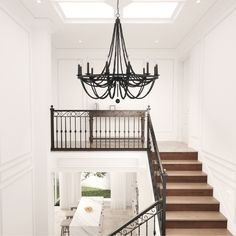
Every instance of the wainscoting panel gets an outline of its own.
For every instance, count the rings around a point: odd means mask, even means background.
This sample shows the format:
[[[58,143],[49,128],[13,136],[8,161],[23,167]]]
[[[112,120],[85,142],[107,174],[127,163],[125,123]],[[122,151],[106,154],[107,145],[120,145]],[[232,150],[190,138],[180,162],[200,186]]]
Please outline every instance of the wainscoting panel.
[[[236,210],[235,212],[236,206],[236,164],[228,162],[224,159],[213,154],[208,152],[202,151],[200,156],[204,164],[203,169],[208,175],[208,183],[214,187],[214,195],[220,202],[220,210],[223,214],[227,216],[228,221],[229,229],[232,233],[235,233],[235,228]]]
[[[1,46],[0,44],[1,52],[0,62],[2,66],[1,69],[1,96],[5,97],[1,101],[1,108],[2,112],[1,118],[1,151],[2,155],[1,162],[3,163],[14,159],[26,153],[31,152],[31,112],[30,108],[31,104],[30,95],[30,58],[29,33],[11,18],[4,11],[0,9]]]
[[[15,181],[1,190],[2,204],[2,235],[19,235],[30,236],[34,235],[33,231],[33,205],[32,190],[33,192],[32,185],[32,169],[27,170],[22,176],[18,176]]]

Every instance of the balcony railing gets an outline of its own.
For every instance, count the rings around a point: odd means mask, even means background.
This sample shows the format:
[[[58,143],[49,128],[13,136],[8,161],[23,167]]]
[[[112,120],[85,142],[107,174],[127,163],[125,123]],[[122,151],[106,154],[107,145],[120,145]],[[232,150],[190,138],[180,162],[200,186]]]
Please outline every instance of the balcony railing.
[[[146,117],[147,113],[146,110],[55,110],[51,105],[51,151],[71,151],[94,150],[146,150],[147,146],[146,137],[147,121]]]

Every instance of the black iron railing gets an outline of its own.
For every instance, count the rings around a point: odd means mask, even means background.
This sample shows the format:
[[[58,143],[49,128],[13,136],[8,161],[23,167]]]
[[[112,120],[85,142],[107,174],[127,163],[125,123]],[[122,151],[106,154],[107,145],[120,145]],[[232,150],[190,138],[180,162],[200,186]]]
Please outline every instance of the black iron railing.
[[[148,154],[149,166],[152,180],[152,184],[155,201],[152,205],[115,231],[111,235],[156,235],[156,228],[160,229],[160,235],[165,236],[166,206],[166,188],[167,176],[166,172],[163,168],[157,143],[154,130],[149,111],[151,109],[143,110],[55,110],[51,105],[51,151],[58,151],[109,150],[123,151],[126,150],[146,150]]]
[[[160,212],[159,216],[158,214],[158,219],[160,228],[160,232],[162,236],[165,236],[166,234],[165,230],[166,228],[165,224],[166,220],[166,192],[167,174],[165,169],[163,169],[163,168],[158,147],[152,122],[149,111],[147,117],[147,151],[148,155],[149,165],[152,181],[153,190],[155,199],[155,201],[161,203],[157,205],[157,212]]]
[[[132,235],[140,235],[138,236],[145,235],[157,235],[157,231],[159,230],[159,226],[156,220],[160,217],[161,211],[158,211],[159,207],[162,203],[158,201],[157,201],[129,221],[118,229],[111,233],[109,236]]]
[[[138,110],[96,110],[55,110],[51,105],[51,151],[70,151],[93,150],[146,150],[147,146],[146,139],[146,132],[145,132],[147,123],[146,119],[146,111]]]

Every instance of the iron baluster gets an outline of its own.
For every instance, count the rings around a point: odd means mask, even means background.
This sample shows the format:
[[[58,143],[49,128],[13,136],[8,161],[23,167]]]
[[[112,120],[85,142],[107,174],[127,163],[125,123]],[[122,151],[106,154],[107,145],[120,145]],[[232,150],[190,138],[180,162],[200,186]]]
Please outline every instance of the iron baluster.
[[[76,121],[77,117],[75,115],[74,120],[75,123],[74,124],[74,128],[75,142],[75,148],[77,148],[77,143],[76,145],[77,140],[76,137],[77,139],[76,135],[77,133],[77,129],[76,125],[77,127]]]
[[[97,143],[98,139],[97,138],[97,134],[98,130],[96,129],[98,129],[97,118],[96,116],[96,127],[95,131],[96,141],[96,149],[97,147]]]
[[[115,121],[114,122],[115,129],[114,130],[115,140],[114,138],[115,142],[115,149],[116,147],[116,117],[114,117]]]
[[[133,117],[133,148],[135,148],[135,117]]]
[[[125,116],[123,117],[124,121],[124,148],[126,148],[126,117]]]
[[[141,140],[140,133],[140,118],[136,118],[138,119],[138,149],[140,146],[140,138]]]
[[[84,124],[85,128],[85,136],[84,134],[85,138],[84,142],[85,144],[85,149],[87,146],[87,126],[86,117],[85,115],[84,120],[85,126]]]
[[[119,149],[120,147],[120,137],[121,139],[120,132],[121,132],[120,129],[120,117],[118,118],[118,122],[119,130],[118,128],[119,140]]]
[[[62,121],[62,116],[60,117],[61,123],[61,148],[63,148],[63,134]]]
[[[129,146],[130,138],[130,117],[128,117],[128,149],[130,145]]]
[[[66,120],[66,116],[64,117],[65,119],[64,118],[65,123],[64,121],[65,128],[64,132],[65,138],[65,148],[67,148],[67,131]]]
[[[72,133],[71,126],[71,117],[69,117],[69,123],[70,129],[69,130],[70,136],[69,134],[70,140],[70,149],[71,147],[71,131]]]
[[[107,117],[105,117],[105,148],[107,148]]]
[[[56,148],[60,147],[59,146],[58,141],[58,131],[59,133],[58,128],[58,117],[56,117]]]
[[[146,236],[148,236],[148,220],[146,223]]]
[[[84,147],[81,145],[83,145],[82,142],[82,119],[80,115],[79,119],[80,117],[80,148]]]
[[[101,118],[102,120],[101,115],[99,121],[100,119],[100,126],[99,124],[100,128],[99,126],[100,130],[100,149],[102,146],[102,123]]]
[[[111,148],[111,117],[109,117],[109,148]]]
[[[51,150],[55,149],[54,148],[54,110],[53,106],[51,106],[50,111],[50,115],[51,129]]]

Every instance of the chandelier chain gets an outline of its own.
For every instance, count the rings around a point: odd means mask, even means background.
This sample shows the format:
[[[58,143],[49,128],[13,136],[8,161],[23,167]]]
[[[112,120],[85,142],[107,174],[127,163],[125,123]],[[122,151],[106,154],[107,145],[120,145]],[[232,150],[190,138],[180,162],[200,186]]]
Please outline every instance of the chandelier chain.
[[[119,0],[117,0],[117,10],[116,17],[120,17],[119,4]]]

